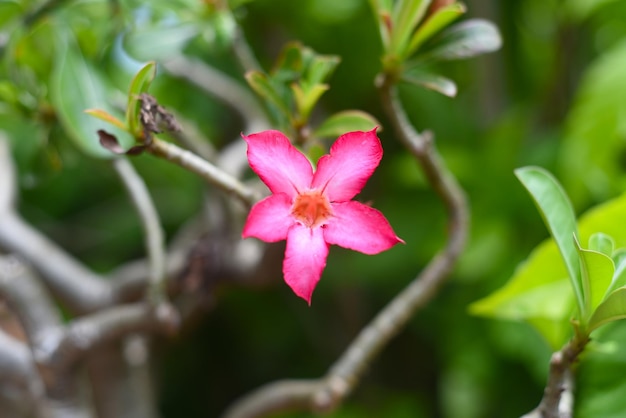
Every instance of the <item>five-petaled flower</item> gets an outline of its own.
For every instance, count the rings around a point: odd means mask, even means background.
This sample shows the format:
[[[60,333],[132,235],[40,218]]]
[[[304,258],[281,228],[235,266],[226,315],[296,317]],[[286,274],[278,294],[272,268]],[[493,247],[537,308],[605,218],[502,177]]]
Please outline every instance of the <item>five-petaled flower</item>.
[[[350,132],[340,136],[332,146],[329,154],[320,157],[315,173],[309,160],[291,144],[288,138],[279,131],[266,131],[243,137],[248,145],[247,155],[251,167],[273,194],[253,205],[242,233],[243,238],[254,237],[267,242],[287,241],[283,269],[284,279],[296,294],[310,303],[312,294],[326,264],[329,246],[333,244],[367,254],[377,254],[403,241],[397,236],[381,212],[357,201],[352,200],[361,190],[380,162],[383,152],[375,129],[368,132]]]

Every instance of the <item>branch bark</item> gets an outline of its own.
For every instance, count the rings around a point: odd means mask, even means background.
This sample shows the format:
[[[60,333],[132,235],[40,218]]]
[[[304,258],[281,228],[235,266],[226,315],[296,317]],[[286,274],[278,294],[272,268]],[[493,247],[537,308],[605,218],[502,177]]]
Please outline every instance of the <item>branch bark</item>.
[[[118,158],[114,160],[113,164],[124,184],[140,218],[144,231],[146,248],[150,267],[149,272],[149,288],[148,297],[156,306],[166,300],[165,277],[165,254],[164,235],[159,218],[158,214],[145,184],[132,165],[126,158]]]
[[[548,379],[541,402],[534,410],[521,418],[572,418],[574,414],[573,406],[574,402],[573,389],[574,391],[574,381],[572,369],[589,340],[588,337],[583,337],[577,334],[562,349],[552,354],[550,361]]]

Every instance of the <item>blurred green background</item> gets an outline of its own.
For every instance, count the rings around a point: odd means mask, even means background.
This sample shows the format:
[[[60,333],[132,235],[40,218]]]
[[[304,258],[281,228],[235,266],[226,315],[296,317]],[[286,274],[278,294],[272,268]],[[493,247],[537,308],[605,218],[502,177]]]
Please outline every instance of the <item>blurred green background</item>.
[[[413,86],[402,86],[400,95],[416,128],[433,130],[441,153],[466,190],[472,209],[471,241],[453,275],[437,296],[379,356],[351,398],[331,417],[436,417],[469,418],[518,416],[534,408],[542,396],[550,352],[546,343],[528,325],[471,317],[466,306],[503,285],[516,267],[547,234],[531,201],[513,175],[513,168],[533,164],[549,168],[563,183],[579,213],[622,192],[626,179],[626,2],[605,0],[467,0],[468,16],[492,20],[502,32],[503,46],[499,52],[467,61],[442,64],[436,69],[459,84],[459,94],[454,100]],[[380,68],[381,46],[372,12],[366,0],[257,0],[235,2],[234,16],[263,67],[269,70],[284,43],[295,39],[323,54],[339,55],[342,60],[316,112],[318,118],[344,109],[362,109],[380,119],[385,157],[360,197],[382,211],[406,244],[374,257],[333,247],[310,308],[277,278],[271,285],[258,289],[222,286],[214,296],[213,309],[185,326],[176,338],[159,341],[154,360],[159,406],[164,417],[214,417],[237,397],[269,381],[284,378],[321,377],[357,333],[396,293],[412,280],[445,240],[446,212],[426,184],[415,161],[397,144],[384,116],[373,81]],[[0,127],[10,138],[20,171],[21,212],[28,220],[94,269],[104,272],[144,254],[141,227],[108,161],[85,156],[68,137],[56,117],[51,82],[60,57],[57,38],[68,36],[94,69],[124,92],[135,68],[119,56],[115,42],[123,42],[136,60],[163,59],[180,49],[226,72],[245,85],[244,78],[227,46],[232,22],[206,10],[210,1],[66,1],[29,26],[20,19],[42,2],[0,1],[1,66],[0,71]],[[580,416],[621,416],[626,355],[619,355],[626,331],[619,323],[605,334],[618,343],[616,351],[591,350],[580,368],[578,407]],[[166,106],[195,123],[217,148],[237,138],[243,124],[234,112],[215,99],[160,69],[151,92]],[[200,209],[203,196],[203,182],[171,164],[144,156],[132,160],[150,187],[169,237]]]

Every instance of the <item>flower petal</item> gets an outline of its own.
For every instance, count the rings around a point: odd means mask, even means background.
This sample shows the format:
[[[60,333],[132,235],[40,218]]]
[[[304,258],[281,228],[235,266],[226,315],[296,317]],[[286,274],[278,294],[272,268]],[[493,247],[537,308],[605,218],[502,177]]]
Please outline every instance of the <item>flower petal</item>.
[[[394,232],[387,220],[381,212],[375,209],[356,201],[331,204],[334,216],[324,228],[324,238],[327,243],[336,245],[371,255],[384,251],[399,243],[405,243]]]
[[[249,212],[242,234],[242,238],[255,237],[267,242],[276,242],[286,239],[289,228],[293,225],[295,221],[291,215],[291,211],[292,199],[283,193],[271,195],[256,203]]]
[[[340,202],[349,200],[359,193],[380,162],[383,152],[381,144],[374,130],[367,132],[358,131],[347,133],[339,137],[330,150],[330,154],[320,158],[312,184],[312,188],[322,188],[331,201]]]
[[[284,277],[286,282],[298,296],[304,299],[310,304],[313,291],[320,278],[326,264],[326,260],[328,253],[328,245],[324,240],[323,233],[321,228],[310,228],[297,224],[289,230],[287,240],[283,270]]]
[[[278,131],[268,130],[247,136],[242,135],[248,146],[247,154],[250,166],[273,193],[285,193],[292,198],[299,191],[309,188],[313,175],[312,166],[305,156],[292,145],[287,137]]]

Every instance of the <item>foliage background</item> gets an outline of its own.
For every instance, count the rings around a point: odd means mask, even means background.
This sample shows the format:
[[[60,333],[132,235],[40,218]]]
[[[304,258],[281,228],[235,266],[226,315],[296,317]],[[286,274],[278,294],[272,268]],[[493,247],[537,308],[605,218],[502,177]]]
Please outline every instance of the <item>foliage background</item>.
[[[518,416],[532,409],[541,398],[550,351],[546,343],[526,325],[469,316],[466,306],[504,284],[516,267],[547,234],[529,198],[513,176],[513,168],[531,164],[545,166],[560,178],[579,212],[623,192],[626,134],[626,2],[586,0],[467,1],[470,16],[491,19],[500,28],[505,44],[500,52],[469,61],[440,65],[439,70],[459,84],[459,97],[452,99],[410,86],[401,90],[406,109],[417,127],[434,131],[442,155],[467,191],[472,206],[472,237],[460,265],[439,295],[379,357],[352,398],[332,417],[489,417]],[[363,109],[381,120],[385,159],[360,197],[382,211],[407,244],[374,257],[334,248],[310,309],[279,280],[261,288],[220,287],[212,298],[211,310],[187,325],[175,339],[156,341],[155,382],[163,417],[215,417],[236,397],[268,381],[288,377],[321,376],[365,323],[422,268],[444,240],[445,214],[439,201],[430,193],[413,159],[399,146],[386,122],[372,81],[380,68],[380,47],[372,13],[366,0],[253,0],[241,5],[235,15],[263,67],[269,69],[284,43],[296,39],[320,53],[340,55],[342,59],[316,117],[346,109]],[[229,23],[194,12],[199,4],[190,0],[146,2],[118,1],[120,12],[114,19],[101,18],[105,3],[91,0],[61,4],[55,19],[13,32],[2,31],[5,43],[0,80],[0,128],[10,133],[21,176],[21,211],[27,219],[93,268],[104,271],[143,255],[142,228],[108,162],[84,156],[66,136],[55,119],[46,91],[59,55],[47,42],[70,27],[84,55],[112,82],[125,90],[131,75],[114,52],[115,36],[131,26],[139,33],[127,47],[140,59],[162,59],[180,44],[168,44],[178,26],[192,25],[200,33],[185,45],[185,51],[245,82],[224,42]],[[188,84],[160,71],[151,91],[164,105],[194,122],[217,147],[236,139],[243,126],[234,112]],[[150,187],[169,237],[200,208],[204,191],[201,180],[165,162],[146,156],[133,160]],[[626,357],[618,349],[608,354],[593,350],[583,361],[579,382],[580,415],[618,416]],[[12,19],[35,2],[0,2],[0,23],[11,28]],[[619,324],[606,331],[607,339],[624,340],[625,328]]]

